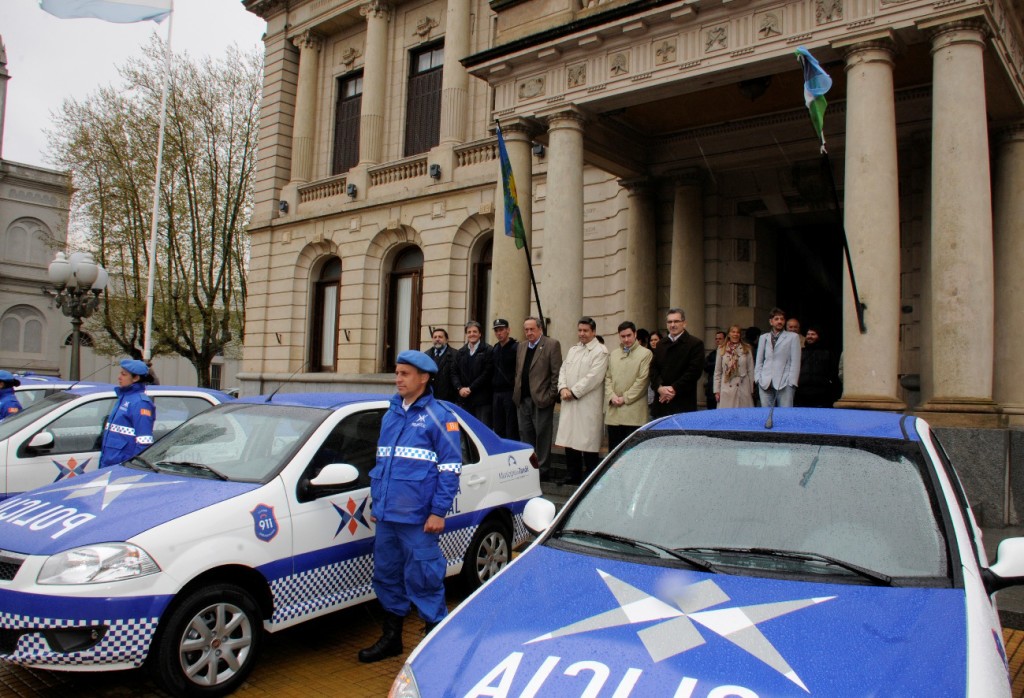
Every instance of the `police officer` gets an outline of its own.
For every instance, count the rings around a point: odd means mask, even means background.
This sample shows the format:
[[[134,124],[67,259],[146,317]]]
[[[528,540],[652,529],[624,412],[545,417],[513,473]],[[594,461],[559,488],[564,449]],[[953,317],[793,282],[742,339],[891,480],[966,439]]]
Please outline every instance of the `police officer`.
[[[98,467],[103,468],[123,463],[136,455],[153,443],[153,429],[156,413],[153,401],[145,392],[145,386],[149,381],[149,370],[142,360],[125,359],[120,362],[121,370],[117,379],[118,387],[114,389],[118,398],[107,420],[104,431]]]
[[[16,396],[14,388],[20,385],[20,381],[10,372],[5,370],[0,370],[0,422],[6,418],[21,411],[22,407]]]
[[[397,391],[382,422],[375,467],[370,471],[372,506],[371,519],[375,524],[373,588],[385,612],[382,637],[373,645],[359,652],[359,662],[374,662],[403,653],[402,624],[411,604],[416,606],[429,631],[447,615],[443,583],[447,564],[438,543],[445,524],[445,517],[458,491],[461,468],[461,451],[459,425],[455,415],[435,399],[429,387],[431,376],[438,368],[430,357],[419,351],[407,350],[399,354],[395,371]]]

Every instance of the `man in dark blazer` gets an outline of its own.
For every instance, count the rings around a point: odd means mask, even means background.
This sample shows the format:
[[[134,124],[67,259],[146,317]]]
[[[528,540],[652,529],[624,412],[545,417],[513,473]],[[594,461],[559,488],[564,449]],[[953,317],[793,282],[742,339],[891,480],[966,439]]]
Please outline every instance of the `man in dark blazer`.
[[[703,372],[704,356],[704,345],[702,341],[686,332],[685,314],[681,308],[670,308],[666,316],[668,336],[660,342],[654,352],[651,370],[651,384],[655,394],[655,399],[651,409],[652,418],[697,410],[697,384]]]
[[[530,444],[535,450],[540,466],[541,479],[550,480],[550,457],[552,441],[553,409],[556,399],[559,374],[563,359],[560,342],[544,335],[539,318],[529,316],[524,322],[524,340],[517,346],[515,383],[513,391],[513,401],[517,408],[520,439]]]
[[[435,399],[458,402],[458,395],[452,383],[452,375],[455,365],[456,350],[448,345],[449,337],[445,328],[435,327],[432,333],[433,346],[424,352],[434,360],[438,368],[437,373],[431,376],[431,387]]]
[[[456,391],[461,405],[469,412],[487,426],[491,428],[493,356],[490,346],[482,338],[482,330],[479,322],[471,321],[465,325],[466,343],[456,354],[455,369],[452,373],[452,384]]]

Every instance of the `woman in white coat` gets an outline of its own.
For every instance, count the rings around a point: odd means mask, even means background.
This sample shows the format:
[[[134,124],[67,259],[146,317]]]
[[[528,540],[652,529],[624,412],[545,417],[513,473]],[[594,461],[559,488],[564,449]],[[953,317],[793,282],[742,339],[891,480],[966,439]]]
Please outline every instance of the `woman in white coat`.
[[[563,484],[577,485],[581,483],[585,468],[589,470],[596,467],[603,434],[604,380],[608,362],[608,350],[596,337],[596,323],[592,318],[584,317],[578,323],[578,344],[571,347],[560,369],[558,387],[561,403],[559,421],[555,443],[565,449],[568,478]]]
[[[753,407],[753,388],[754,360],[752,347],[742,340],[741,328],[737,325],[729,327],[726,341],[717,351],[714,378],[714,391],[719,408],[742,407]]]

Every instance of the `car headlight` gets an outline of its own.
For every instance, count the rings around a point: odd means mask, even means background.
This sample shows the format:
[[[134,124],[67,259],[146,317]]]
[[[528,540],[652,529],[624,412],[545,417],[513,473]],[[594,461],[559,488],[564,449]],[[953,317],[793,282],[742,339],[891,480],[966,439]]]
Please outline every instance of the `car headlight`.
[[[146,552],[137,546],[126,543],[107,543],[80,547],[56,554],[46,560],[37,577],[37,584],[84,584],[110,582],[149,575],[160,571],[159,567]]]
[[[412,668],[410,664],[405,664],[395,679],[389,692],[388,698],[421,698]]]

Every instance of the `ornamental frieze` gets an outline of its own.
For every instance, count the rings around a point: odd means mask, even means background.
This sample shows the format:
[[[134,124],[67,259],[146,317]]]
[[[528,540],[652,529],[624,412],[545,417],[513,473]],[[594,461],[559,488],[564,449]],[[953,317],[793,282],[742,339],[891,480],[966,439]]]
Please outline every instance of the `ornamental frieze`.
[[[541,76],[526,79],[519,83],[518,90],[518,97],[522,100],[529,99],[544,95],[545,91],[545,78]]]
[[[569,66],[567,72],[567,88],[573,88],[580,87],[586,85],[587,81],[587,63],[582,63]]]
[[[676,42],[665,40],[655,48],[655,65],[662,65],[674,62],[676,58]]]
[[[758,39],[763,40],[770,39],[783,34],[782,16],[780,12],[767,12],[756,16]]]
[[[843,19],[843,5],[842,0],[815,0],[815,14],[817,23],[822,24]]]
[[[609,55],[609,77],[618,77],[629,73],[629,56],[628,52],[617,52]]]
[[[728,48],[728,25],[720,25],[706,30],[704,36],[704,49],[706,53],[723,49]]]

